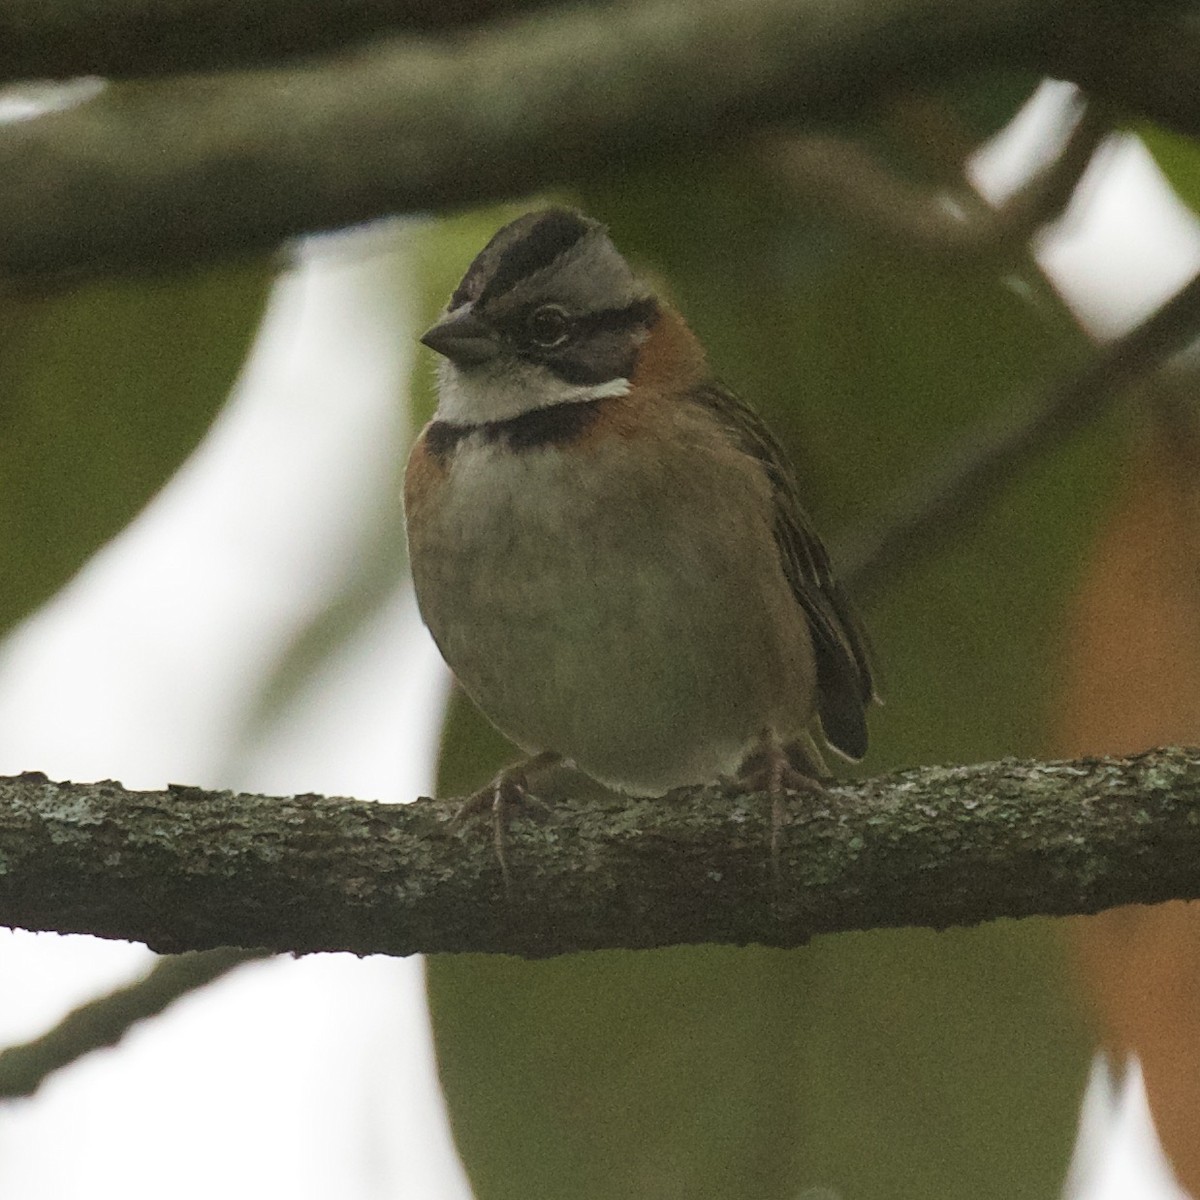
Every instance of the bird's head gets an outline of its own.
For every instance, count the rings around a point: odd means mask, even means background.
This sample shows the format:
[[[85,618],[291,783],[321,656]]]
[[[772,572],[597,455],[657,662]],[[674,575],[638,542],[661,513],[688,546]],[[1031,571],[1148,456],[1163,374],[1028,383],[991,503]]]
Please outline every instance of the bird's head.
[[[422,342],[444,357],[440,375],[439,419],[462,425],[506,420],[543,407],[627,394],[640,351],[661,310],[650,288],[635,275],[600,223],[565,209],[553,208],[526,214],[499,230],[471,264],[438,321],[422,336]]]

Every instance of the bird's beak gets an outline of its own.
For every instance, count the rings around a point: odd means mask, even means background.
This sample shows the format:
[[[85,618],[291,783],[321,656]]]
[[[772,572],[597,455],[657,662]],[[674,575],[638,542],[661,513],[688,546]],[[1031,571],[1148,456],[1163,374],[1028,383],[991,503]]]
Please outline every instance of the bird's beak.
[[[492,359],[500,350],[500,340],[490,325],[468,309],[448,316],[432,326],[420,339],[422,343],[458,365],[477,365]]]

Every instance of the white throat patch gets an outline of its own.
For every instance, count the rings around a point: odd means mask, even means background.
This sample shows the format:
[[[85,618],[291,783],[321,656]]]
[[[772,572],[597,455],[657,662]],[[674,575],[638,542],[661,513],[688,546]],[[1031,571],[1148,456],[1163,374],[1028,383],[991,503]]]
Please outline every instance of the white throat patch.
[[[566,403],[576,403],[626,395],[630,389],[629,379],[620,376],[597,384],[572,385],[566,383],[538,365],[518,362],[491,362],[465,370],[445,360],[438,368],[439,400],[436,413],[437,418],[454,424],[467,425],[506,420],[532,411]]]

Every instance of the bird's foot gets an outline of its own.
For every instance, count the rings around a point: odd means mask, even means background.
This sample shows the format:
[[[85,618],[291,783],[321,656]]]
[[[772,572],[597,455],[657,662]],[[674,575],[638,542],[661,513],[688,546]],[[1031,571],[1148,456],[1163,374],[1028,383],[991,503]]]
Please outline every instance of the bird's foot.
[[[507,829],[513,813],[520,807],[545,818],[554,815],[549,807],[529,791],[528,774],[558,764],[560,755],[544,752],[511,765],[498,773],[493,780],[466,799],[450,821],[451,830],[460,828],[478,816],[490,814],[494,850],[501,872],[506,896],[511,896],[512,884],[507,848]]]
[[[770,858],[773,882],[777,893],[781,884],[781,851],[782,833],[787,817],[787,802],[790,796],[801,794],[823,798],[829,795],[823,780],[829,777],[815,747],[810,752],[801,742],[785,747],[773,733],[766,732],[738,769],[737,782],[743,788],[766,792],[771,800]]]

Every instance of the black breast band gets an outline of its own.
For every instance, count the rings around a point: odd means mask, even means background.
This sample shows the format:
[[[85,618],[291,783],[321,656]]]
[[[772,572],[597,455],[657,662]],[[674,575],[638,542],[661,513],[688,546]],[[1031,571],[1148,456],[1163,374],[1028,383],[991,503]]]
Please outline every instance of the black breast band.
[[[461,441],[473,434],[481,434],[485,443],[502,445],[515,452],[567,445],[579,439],[600,416],[603,404],[618,397],[602,397],[584,401],[564,402],[533,410],[505,420],[472,424],[460,424],[437,420],[428,427],[425,436],[426,448],[438,464],[443,464],[453,455]]]

